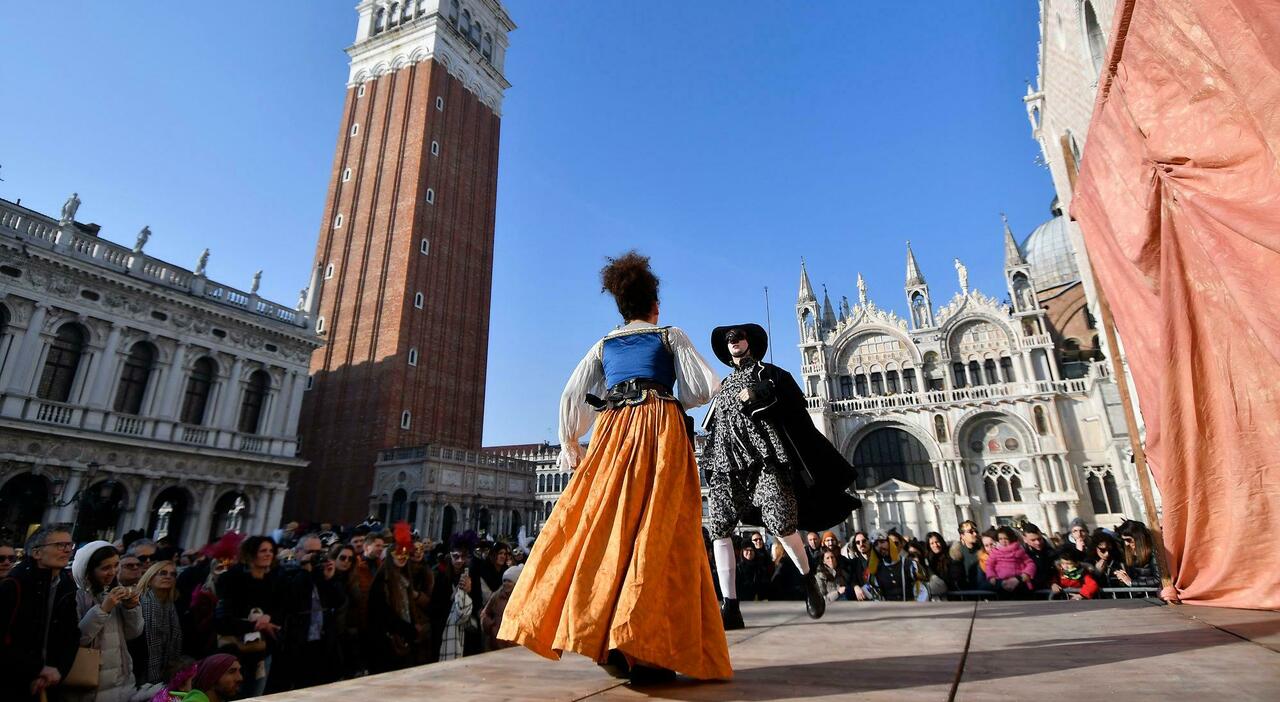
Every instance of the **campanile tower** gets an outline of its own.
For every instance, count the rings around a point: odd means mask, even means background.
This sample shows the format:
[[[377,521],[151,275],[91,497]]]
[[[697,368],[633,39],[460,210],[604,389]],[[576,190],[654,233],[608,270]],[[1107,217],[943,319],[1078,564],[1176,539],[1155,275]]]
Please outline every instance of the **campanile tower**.
[[[516,28],[499,0],[364,0],[357,5],[358,25],[355,42],[348,50],[351,69],[316,255],[316,268],[309,302],[326,345],[311,357],[312,384],[304,399],[301,422],[302,452],[311,465],[294,476],[287,515],[301,519],[349,521],[366,517],[374,464],[379,450],[432,443],[477,450],[481,446],[491,290],[501,105],[508,84],[503,75],[508,33]]]

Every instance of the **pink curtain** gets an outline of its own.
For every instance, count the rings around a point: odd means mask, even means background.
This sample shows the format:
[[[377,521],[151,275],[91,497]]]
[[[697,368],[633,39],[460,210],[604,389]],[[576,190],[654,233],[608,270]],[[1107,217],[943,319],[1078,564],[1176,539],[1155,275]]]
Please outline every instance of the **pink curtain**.
[[[1071,212],[1080,223],[1095,275],[1110,304],[1125,347],[1147,427],[1147,455],[1165,504],[1162,525],[1174,585],[1181,600],[1202,605],[1280,609],[1280,568],[1273,553],[1280,540],[1280,26],[1280,3],[1260,0],[1123,0],[1118,7],[1108,65],[1102,77]]]

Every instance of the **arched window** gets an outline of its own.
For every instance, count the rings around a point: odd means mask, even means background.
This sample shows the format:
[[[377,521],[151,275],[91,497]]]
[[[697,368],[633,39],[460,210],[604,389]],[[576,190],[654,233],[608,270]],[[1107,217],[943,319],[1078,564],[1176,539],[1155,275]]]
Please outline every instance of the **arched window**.
[[[901,391],[898,372],[895,370],[889,370],[886,374],[887,390],[889,394],[896,394]]]
[[[561,481],[560,474],[556,474],[553,478],[552,492],[559,492],[561,489]]]
[[[156,356],[156,348],[148,342],[139,342],[134,344],[124,362],[113,407],[115,411],[135,415],[140,414],[148,383]]]
[[[388,27],[396,25],[400,18],[400,12],[399,14],[400,7],[398,3],[391,3],[387,19],[387,25]]]
[[[59,329],[50,345],[37,391],[38,398],[59,402],[69,402],[71,393],[87,340],[87,332],[78,324],[70,323],[64,325]]]
[[[858,374],[855,378],[855,382],[856,394],[860,397],[864,397],[868,395],[868,390],[867,377],[863,374]]]
[[[471,15],[469,11],[464,9],[461,14],[460,21],[458,25],[459,30],[464,36],[469,34],[471,27]]]
[[[537,488],[538,492],[545,492],[545,474],[538,475]]]
[[[1112,472],[1108,471],[1103,475],[1103,486],[1106,497],[1112,513],[1119,513],[1123,511],[1116,481]]]
[[[482,24],[478,21],[472,22],[472,24],[468,34],[468,39],[474,46],[478,47],[480,46],[483,29]]]
[[[955,362],[952,364],[953,380],[953,386],[958,389],[966,388],[965,368],[964,364],[960,362]]]
[[[1090,474],[1086,480],[1086,484],[1090,497],[1092,507],[1095,514],[1103,514],[1110,513],[1110,509],[1107,503],[1101,480],[1097,474]]]
[[[1083,9],[1087,46],[1092,66],[1096,75],[1101,73],[1106,56],[1107,42],[1091,1],[1086,0]]]
[[[988,466],[984,474],[984,491],[988,502],[1021,502],[1021,482],[1017,472],[1013,467],[1006,464]]]
[[[413,0],[406,0],[403,5],[401,16],[401,23],[411,20],[413,16],[413,7],[414,3]]]
[[[940,442],[947,442],[947,427],[945,419],[943,415],[938,414],[934,416],[935,437]]]
[[[262,413],[270,383],[270,376],[265,370],[258,370],[252,373],[246,386],[240,412],[238,428],[241,433],[254,434],[259,433]]]
[[[851,377],[846,375],[840,377],[840,399],[849,399],[852,397],[853,389],[853,381]]]
[[[373,34],[376,34],[384,30],[385,25],[385,11],[383,8],[379,8],[375,11],[373,29]]]
[[[882,374],[879,372],[873,372],[870,377],[871,379],[871,390],[872,394],[878,396],[884,394],[884,386]]]
[[[544,504],[544,520],[550,518],[552,512],[553,504],[551,501],[546,501]]]
[[[493,43],[491,34],[485,32],[482,44],[482,54],[486,59],[491,60],[492,56]]]
[[[181,422],[190,425],[199,425],[203,424],[216,370],[216,366],[213,360],[208,357],[202,357],[193,364],[191,373],[188,378],[180,418]]]
[[[448,20],[456,26],[458,22],[459,14],[459,0],[450,0],[448,14]]]
[[[399,487],[393,494],[390,510],[390,522],[394,523],[404,520],[406,515],[407,501],[407,492],[403,489]]]
[[[1036,405],[1033,410],[1033,415],[1035,427],[1038,434],[1043,435],[1048,435],[1048,424],[1045,412],[1042,406]]]
[[[1014,370],[1012,359],[1009,357],[1005,356],[1000,358],[1000,367],[1004,383],[1011,383],[1016,381],[1016,376]]]
[[[892,427],[885,427],[872,431],[860,441],[854,451],[852,462],[858,468],[859,474],[857,484],[858,488],[872,488],[890,479],[896,479],[919,486],[934,486],[934,476],[928,452],[920,441],[905,431]]]
[[[1000,381],[997,374],[996,362],[992,359],[985,359],[983,366],[987,384],[998,384]]]
[[[239,492],[227,492],[216,501],[214,509],[214,517],[211,521],[211,529],[208,541],[212,542],[227,532],[231,531],[244,533],[249,512],[249,505],[244,494]]]
[[[974,386],[982,385],[983,381],[980,364],[975,360],[973,360],[968,363],[969,379],[970,383]]]

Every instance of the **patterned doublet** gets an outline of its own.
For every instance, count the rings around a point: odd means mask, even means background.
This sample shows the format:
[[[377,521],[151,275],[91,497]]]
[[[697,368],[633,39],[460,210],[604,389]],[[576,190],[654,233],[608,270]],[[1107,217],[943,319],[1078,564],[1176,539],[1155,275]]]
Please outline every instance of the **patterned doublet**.
[[[742,391],[761,381],[760,372],[764,369],[758,362],[752,361],[734,369],[722,382],[720,391],[716,397],[711,439],[711,470],[717,472],[753,472],[768,464],[777,469],[789,465],[790,460],[782,442],[773,426],[744,412],[739,397]]]

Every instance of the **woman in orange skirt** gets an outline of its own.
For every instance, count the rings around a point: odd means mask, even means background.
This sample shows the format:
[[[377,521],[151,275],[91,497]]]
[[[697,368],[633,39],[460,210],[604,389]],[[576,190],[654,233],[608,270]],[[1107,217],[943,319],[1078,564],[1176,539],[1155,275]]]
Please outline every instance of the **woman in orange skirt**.
[[[560,465],[575,472],[536,542],[508,604],[498,636],[555,660],[566,650],[588,656],[617,674],[629,674],[634,683],[672,679],[674,671],[699,679],[729,679],[732,674],[725,635],[701,533],[701,504],[698,473],[684,409],[706,403],[719,387],[718,378],[679,328],[658,326],[658,282],[646,258],[633,251],[611,261],[602,271],[603,287],[613,294],[625,323],[595,344],[573,372],[560,401]],[[595,420],[594,433],[584,456],[579,441]]]

